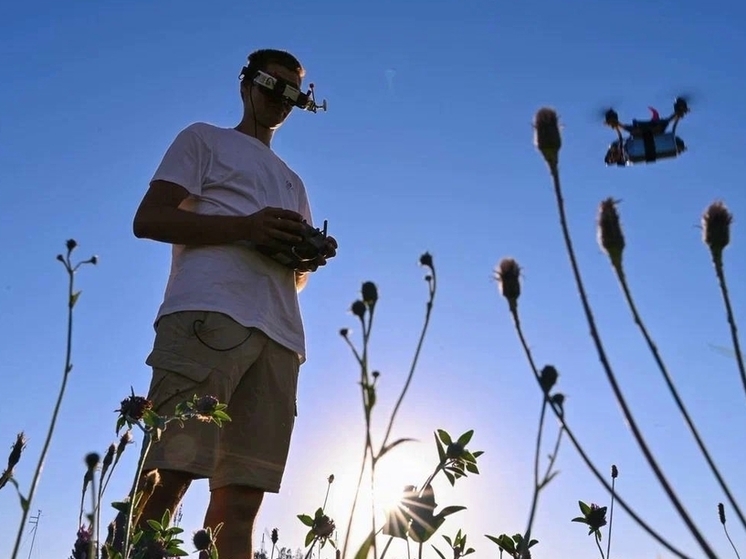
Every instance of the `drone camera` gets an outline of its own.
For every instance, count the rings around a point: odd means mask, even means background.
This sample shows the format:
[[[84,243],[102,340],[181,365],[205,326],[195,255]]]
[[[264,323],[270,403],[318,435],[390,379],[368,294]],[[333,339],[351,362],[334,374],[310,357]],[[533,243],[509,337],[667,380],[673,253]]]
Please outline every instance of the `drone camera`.
[[[325,99],[320,105],[316,103],[314,92],[314,85],[310,84],[308,92],[304,93],[298,89],[295,85],[288,81],[261,71],[257,71],[253,78],[253,83],[259,86],[267,94],[291,105],[314,113],[321,109],[326,112],[327,108],[327,104]],[[248,68],[244,67],[240,77],[246,76]]]

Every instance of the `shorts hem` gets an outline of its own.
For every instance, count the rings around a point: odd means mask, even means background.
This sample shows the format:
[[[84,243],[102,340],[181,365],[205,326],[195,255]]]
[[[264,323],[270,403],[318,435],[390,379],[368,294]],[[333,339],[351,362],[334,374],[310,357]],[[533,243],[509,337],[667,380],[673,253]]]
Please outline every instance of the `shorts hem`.
[[[160,470],[169,470],[189,474],[195,479],[209,479],[212,474],[210,469],[191,466],[184,466],[177,464],[170,463],[166,461],[155,460],[153,461],[146,461],[143,466],[143,470],[146,471],[155,469]]]
[[[257,478],[249,478],[245,477],[239,478],[227,478],[212,478],[209,482],[209,487],[210,491],[229,486],[240,486],[253,488],[268,493],[276,494],[280,492],[280,483],[269,483],[263,482]]]

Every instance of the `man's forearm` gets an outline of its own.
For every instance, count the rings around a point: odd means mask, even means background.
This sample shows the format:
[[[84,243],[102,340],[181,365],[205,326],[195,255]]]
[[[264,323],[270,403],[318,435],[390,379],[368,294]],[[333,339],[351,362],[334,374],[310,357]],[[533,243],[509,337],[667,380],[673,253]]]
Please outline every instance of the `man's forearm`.
[[[206,215],[175,208],[166,208],[155,210],[147,210],[139,212],[133,223],[133,232],[137,238],[146,238],[166,243],[184,245],[212,245],[229,243],[247,239],[248,233],[247,217],[235,216]]]

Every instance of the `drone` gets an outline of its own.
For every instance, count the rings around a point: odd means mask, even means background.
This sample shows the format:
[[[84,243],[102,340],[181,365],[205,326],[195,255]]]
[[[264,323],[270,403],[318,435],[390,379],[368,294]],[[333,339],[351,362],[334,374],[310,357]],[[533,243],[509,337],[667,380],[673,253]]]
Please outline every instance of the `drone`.
[[[676,129],[679,121],[690,111],[685,97],[677,97],[674,102],[673,111],[670,117],[662,118],[654,107],[649,107],[653,117],[649,120],[632,120],[631,124],[620,123],[616,110],[609,109],[604,113],[605,124],[617,132],[618,139],[610,144],[604,160],[607,166],[629,166],[642,163],[648,164],[664,159],[675,158],[687,150],[686,144],[680,137],[676,136]],[[625,139],[622,135],[623,131],[629,134]],[[673,127],[668,131],[670,123]]]
[[[309,90],[305,93],[299,90],[295,85],[288,81],[259,70],[254,73],[252,82],[261,87],[266,94],[289,104],[292,106],[315,113],[320,109],[327,112],[327,103],[325,99],[320,105],[316,103],[314,92],[314,83],[309,84]],[[247,77],[250,71],[249,67],[244,67],[239,77],[241,79]]]

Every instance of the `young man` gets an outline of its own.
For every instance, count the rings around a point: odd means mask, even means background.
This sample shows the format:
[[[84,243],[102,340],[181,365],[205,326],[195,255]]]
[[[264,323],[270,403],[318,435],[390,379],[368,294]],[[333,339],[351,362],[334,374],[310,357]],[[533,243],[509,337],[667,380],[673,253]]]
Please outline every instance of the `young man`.
[[[232,420],[221,427],[190,419],[183,428],[172,422],[151,450],[144,470],[159,470],[160,484],[148,501],[142,519],[160,519],[166,509],[174,512],[193,479],[209,478],[211,495],[204,526],[224,525],[217,538],[220,559],[245,559],[253,557],[252,540],[253,524],[265,492],[279,493],[296,413],[296,392],[299,368],[305,360],[305,340],[297,293],[303,288],[309,275],[336,254],[337,241],[327,236],[325,251],[317,258],[292,269],[265,255],[301,241],[304,220],[311,225],[311,212],[303,181],[269,148],[274,133],[288,117],[293,105],[253,82],[258,70],[288,82],[299,90],[305,72],[298,60],[287,52],[264,48],[251,54],[240,85],[244,116],[236,128],[222,128],[203,123],[193,124],[181,131],[168,149],[138,209],[133,224],[135,236],[173,244],[171,269],[162,304],[157,314],[154,347],[146,362],[154,369],[149,394],[157,413],[171,414],[176,404],[195,395],[212,395],[227,405]]]

